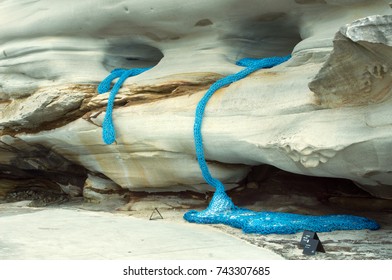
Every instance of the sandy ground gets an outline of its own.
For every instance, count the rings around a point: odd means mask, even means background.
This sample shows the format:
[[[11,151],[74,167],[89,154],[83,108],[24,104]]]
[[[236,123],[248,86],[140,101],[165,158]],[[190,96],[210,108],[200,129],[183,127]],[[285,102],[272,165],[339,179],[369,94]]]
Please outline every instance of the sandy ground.
[[[267,249],[254,246],[243,240],[225,233],[212,227],[202,227],[179,220],[171,219],[157,219],[137,218],[121,213],[117,214],[79,209],[72,207],[29,208],[22,203],[2,204],[0,210],[0,259],[39,259],[43,260],[54,259],[90,260],[95,259],[117,260],[122,259],[149,259],[153,260],[166,259],[186,260],[195,259],[283,259],[281,256]]]

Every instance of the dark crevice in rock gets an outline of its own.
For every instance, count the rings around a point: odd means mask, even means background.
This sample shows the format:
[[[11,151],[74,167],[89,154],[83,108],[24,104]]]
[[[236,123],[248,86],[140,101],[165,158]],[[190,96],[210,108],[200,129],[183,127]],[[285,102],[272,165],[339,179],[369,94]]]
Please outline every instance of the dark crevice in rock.
[[[48,196],[60,196],[58,197],[68,196],[72,197],[81,195],[84,184],[87,177],[87,170],[83,167],[73,163],[51,150],[40,145],[30,145],[19,140],[14,140],[20,143],[20,149],[15,149],[3,155],[5,160],[0,160],[0,197],[5,197],[9,200],[24,200],[31,196],[32,201],[38,197],[45,197],[44,193],[48,193]],[[7,145],[0,143],[0,148]]]
[[[45,187],[41,187],[21,187],[12,191],[8,192],[5,197],[6,202],[26,201],[31,201],[29,204],[30,207],[45,207],[51,205],[56,205],[64,203],[69,201],[69,196],[61,192],[61,190],[51,190]]]
[[[290,173],[269,165],[261,165],[252,168],[252,170],[238,188],[233,189],[228,192],[232,198],[234,203],[239,206],[260,205],[269,210],[277,210],[302,213],[307,214],[311,213],[315,214],[320,213],[338,213],[344,211],[356,212],[357,211],[392,211],[392,200],[376,198],[356,185],[352,181],[345,179],[308,176]]]
[[[123,86],[116,96],[114,107],[115,108],[126,106],[132,106],[154,102],[169,98],[173,98],[184,95],[191,95],[200,91],[207,91],[210,85],[223,76],[215,73],[195,73],[196,78],[192,81],[190,80],[186,80],[186,77],[180,77],[173,76],[169,83],[157,81],[155,84],[139,86],[135,84],[127,85]],[[102,100],[101,96],[96,96],[87,102],[82,107],[84,111],[88,111],[83,118],[98,116],[106,107],[107,100]]]

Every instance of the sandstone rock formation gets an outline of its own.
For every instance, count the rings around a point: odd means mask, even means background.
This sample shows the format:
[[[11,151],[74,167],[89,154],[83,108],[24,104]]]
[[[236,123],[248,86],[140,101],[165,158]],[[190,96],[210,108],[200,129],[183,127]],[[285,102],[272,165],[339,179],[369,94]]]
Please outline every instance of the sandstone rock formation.
[[[29,186],[58,189],[73,195],[80,195],[84,190],[92,198],[91,190],[98,189],[105,191],[101,180],[107,180],[112,192],[122,189],[155,191],[191,189],[201,191],[207,189],[196,161],[193,143],[193,117],[197,103],[211,84],[220,77],[241,70],[234,62],[242,57],[260,57],[292,54],[292,59],[278,67],[260,71],[216,93],[208,105],[203,126],[204,146],[212,173],[231,188],[246,177],[251,167],[266,164],[297,174],[350,179],[377,197],[392,198],[392,116],[390,112],[392,104],[392,10],[386,1],[347,0],[211,1],[122,1],[116,2],[88,1],[26,1],[2,1],[0,8],[0,197]],[[101,139],[101,126],[108,94],[97,95],[96,86],[113,68],[154,67],[140,75],[128,79],[117,96],[113,118],[117,133],[117,142],[106,146]]]

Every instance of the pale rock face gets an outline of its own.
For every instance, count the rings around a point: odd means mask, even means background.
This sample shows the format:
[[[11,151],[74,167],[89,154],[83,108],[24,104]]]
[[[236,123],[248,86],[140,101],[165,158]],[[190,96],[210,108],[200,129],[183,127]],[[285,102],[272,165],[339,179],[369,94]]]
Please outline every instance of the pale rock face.
[[[237,1],[122,1],[118,2],[86,1],[47,1],[3,1],[0,5],[0,123],[2,130],[1,155],[2,177],[10,184],[18,178],[12,158],[38,145],[64,158],[66,162],[79,165],[88,179],[84,185],[87,191],[100,179],[93,174],[101,173],[121,188],[135,190],[203,190],[207,188],[195,159],[193,139],[193,122],[196,105],[211,84],[220,77],[241,70],[234,62],[242,57],[260,57],[293,54],[292,59],[277,67],[260,71],[215,93],[207,107],[202,131],[206,155],[212,174],[223,181],[229,189],[247,176],[252,165],[268,164],[299,174],[351,179],[376,196],[392,198],[392,130],[391,100],[392,70],[392,10],[386,1],[299,0],[261,1],[257,0]],[[154,67],[142,74],[128,79],[116,98],[116,108],[113,116],[117,134],[116,144],[105,145],[101,138],[101,126],[108,94],[96,95],[96,86],[113,68]],[[54,184],[62,185],[49,175]],[[78,180],[77,188],[83,187]]]
[[[390,58],[392,54],[392,16],[371,16],[354,22],[341,28],[340,32],[335,35],[334,42],[335,47],[331,55],[320,71],[309,85],[310,89],[314,92],[317,99],[320,105],[326,107],[357,106],[381,103],[390,97],[391,89],[391,67]]]
[[[122,198],[120,194],[121,192],[121,187],[116,184],[112,181],[104,178],[99,177],[95,175],[89,174],[84,184],[83,189],[83,198],[89,202],[95,203],[99,203],[103,201],[107,201],[109,199],[121,200]]]

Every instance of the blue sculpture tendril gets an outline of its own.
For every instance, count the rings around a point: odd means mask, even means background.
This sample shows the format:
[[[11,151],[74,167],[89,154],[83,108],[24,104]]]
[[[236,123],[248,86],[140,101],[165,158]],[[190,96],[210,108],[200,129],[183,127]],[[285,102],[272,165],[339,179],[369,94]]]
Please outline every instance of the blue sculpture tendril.
[[[118,68],[113,70],[110,75],[103,80],[99,85],[97,90],[99,94],[101,94],[109,91],[113,80],[119,78],[117,82],[114,85],[110,92],[107,105],[106,113],[102,124],[103,132],[102,136],[105,143],[107,144],[111,144],[116,140],[116,135],[112,117],[113,108],[116,95],[122,85],[128,77],[135,76],[140,74],[152,68],[136,68],[128,70],[126,69],[122,69]]]
[[[338,215],[316,216],[293,214],[288,213],[258,212],[237,207],[227,195],[223,183],[217,179],[212,177],[207,165],[205,158],[201,133],[202,121],[206,105],[213,94],[219,89],[239,80],[260,69],[273,67],[287,61],[291,56],[284,57],[275,57],[260,59],[244,58],[237,62],[237,65],[247,67],[235,74],[223,78],[214,83],[199,102],[196,109],[194,125],[194,140],[197,159],[204,178],[207,183],[215,188],[215,192],[211,201],[207,209],[200,211],[191,210],[184,214],[184,219],[190,222],[205,224],[215,224],[222,223],[236,228],[240,228],[246,233],[251,233],[268,234],[272,233],[281,234],[289,234],[298,232],[304,230],[309,230],[317,232],[324,232],[336,230],[343,230],[366,229],[376,230],[380,226],[374,221],[366,218],[350,215]]]

